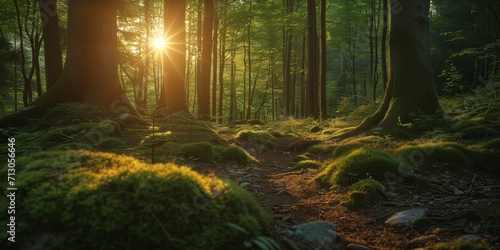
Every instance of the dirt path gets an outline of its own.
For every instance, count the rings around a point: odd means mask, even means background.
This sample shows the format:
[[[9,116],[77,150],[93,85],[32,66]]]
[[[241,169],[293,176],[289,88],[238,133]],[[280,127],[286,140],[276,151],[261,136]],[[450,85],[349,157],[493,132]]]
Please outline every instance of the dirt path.
[[[293,157],[305,153],[305,149],[294,151],[289,151],[289,145],[302,139],[294,137],[279,137],[269,145],[250,143],[238,143],[258,159],[261,163],[244,167],[232,164],[212,166],[209,171],[217,175],[229,178],[236,181],[242,186],[253,194],[260,204],[274,216],[276,233],[290,226],[311,221],[330,221],[335,225],[338,235],[344,240],[345,244],[356,243],[375,249],[413,249],[420,245],[411,241],[421,236],[437,234],[436,241],[451,241],[463,235],[478,233],[469,228],[457,228],[459,218],[454,221],[434,221],[435,228],[440,228],[432,231],[415,228],[397,228],[388,226],[384,223],[387,218],[398,211],[418,207],[425,207],[429,214],[437,218],[447,215],[463,213],[470,210],[471,206],[463,205],[465,199],[471,201],[471,197],[461,196],[450,194],[438,195],[434,193],[415,194],[409,191],[407,195],[399,195],[394,198],[389,197],[373,208],[353,212],[340,204],[340,196],[346,192],[341,189],[329,190],[320,188],[315,185],[311,181],[319,170],[290,170],[291,161]],[[480,235],[481,239],[498,244],[498,237],[487,235]],[[489,199],[477,199],[473,198],[475,203],[485,204]]]

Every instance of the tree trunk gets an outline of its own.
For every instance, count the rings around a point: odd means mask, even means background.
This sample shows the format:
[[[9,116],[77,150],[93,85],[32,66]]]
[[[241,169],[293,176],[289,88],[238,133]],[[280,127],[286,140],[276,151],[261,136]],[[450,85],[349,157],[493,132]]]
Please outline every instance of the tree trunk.
[[[320,102],[321,100],[320,109],[320,113],[322,118],[327,118],[327,111],[326,88],[326,66],[327,62],[326,49],[326,0],[321,0],[321,12],[320,16],[321,22],[320,20],[321,32],[321,57],[320,80]]]
[[[211,66],[212,44],[213,16],[213,0],[204,0],[204,12],[202,41],[201,62],[201,69],[200,78],[197,85],[198,91],[198,114],[200,119],[207,120],[210,118],[210,78]]]
[[[61,75],[63,70],[62,55],[61,44],[59,32],[59,28],[57,6],[57,0],[38,0],[39,4],[42,21],[44,45],[45,61],[46,89],[50,89],[57,81]]]
[[[291,107],[291,98],[292,94],[291,89],[291,67],[292,45],[292,29],[291,25],[287,22],[284,27],[284,51],[283,74],[283,115],[286,117],[292,115],[294,111]],[[293,0],[285,0],[285,6],[287,15],[291,15],[293,11]]]
[[[224,89],[224,74],[226,58],[226,24],[225,19],[222,19],[220,44],[220,48],[219,73],[219,89],[218,112],[218,118],[222,124],[223,111]],[[225,13],[224,9],[226,8],[226,1],[224,1],[220,7],[221,12],[219,16],[224,18]]]
[[[386,51],[387,41],[388,17],[388,0],[381,0],[383,5],[383,11],[382,9],[383,16],[381,40],[381,62],[382,76],[382,80],[384,91],[386,90],[388,80],[387,63],[387,55]]]
[[[218,31],[219,27],[218,4],[217,0],[214,1],[214,6],[212,7],[213,19],[214,23],[213,26],[213,40],[212,38],[213,43],[212,68],[213,66],[212,73],[212,115],[215,119],[217,115],[217,79],[218,75],[217,74],[218,52]],[[214,9],[216,10],[218,11],[214,11]],[[216,121],[218,120],[217,118]]]
[[[166,114],[170,114],[180,112],[184,112],[189,113],[186,102],[185,81],[186,48],[185,37],[185,20],[186,0],[165,0],[164,5],[164,36],[167,38],[169,45],[163,52],[163,84],[161,90],[161,94],[158,102],[157,107],[166,111]]]
[[[1,123],[18,124],[23,122],[26,117],[36,118],[44,114],[50,108],[60,103],[77,102],[93,104],[126,114],[137,114],[124,94],[118,79],[117,23],[116,19],[117,5],[118,1],[73,0],[68,2],[68,42],[66,62],[62,76],[52,88],[26,108],[20,110],[9,117],[5,117]]]
[[[318,82],[318,39],[316,23],[316,9],[315,0],[307,0],[307,15],[308,37],[308,63],[307,84],[307,88],[306,115],[312,117],[317,118],[319,117]]]
[[[418,111],[427,114],[435,114],[440,108],[438,97],[435,89],[431,71],[428,16],[429,12],[430,0],[415,1],[405,0],[395,1],[392,6],[389,39],[389,79],[388,84],[383,101],[376,113],[366,119],[354,130],[349,134],[366,131],[375,127],[379,127],[379,129],[385,129],[389,132],[394,128],[396,128],[398,123],[406,123],[411,122],[411,114]]]

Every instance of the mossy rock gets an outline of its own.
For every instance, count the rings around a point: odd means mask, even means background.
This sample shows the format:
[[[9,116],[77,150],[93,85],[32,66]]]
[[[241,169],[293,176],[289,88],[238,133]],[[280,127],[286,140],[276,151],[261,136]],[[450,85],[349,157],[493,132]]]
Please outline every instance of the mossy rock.
[[[363,208],[370,207],[376,205],[383,197],[382,195],[385,188],[381,183],[375,180],[368,178],[359,181],[355,183],[350,187],[348,192],[345,197],[341,200],[341,204],[346,206],[352,210],[357,210]]]
[[[316,144],[318,145],[314,145],[308,148],[307,151],[309,153],[314,154],[316,155],[325,153],[328,154],[333,152],[334,147],[330,145]]]
[[[331,158],[335,159],[350,153],[355,150],[363,147],[363,145],[359,143],[350,143],[341,145],[335,147],[332,153]]]
[[[219,152],[220,156],[221,159],[224,160],[229,161],[233,161],[244,165],[254,163],[258,163],[259,161],[252,156],[250,154],[240,147],[233,145],[229,145],[231,146],[225,146],[227,147],[221,146],[215,147],[216,152]]]
[[[462,137],[462,138],[467,139],[482,139],[490,137],[498,137],[500,136],[500,132],[492,128],[482,125],[478,125],[480,126],[469,127],[461,131]]]
[[[483,244],[479,243],[465,242],[458,241],[455,241],[451,242],[442,242],[432,246],[424,248],[426,250],[488,250],[491,249],[487,246]]]
[[[92,146],[86,143],[82,143],[74,142],[72,143],[66,143],[55,146],[48,149],[49,150],[55,151],[74,150],[78,150],[83,149],[88,150],[92,150],[93,148]]]
[[[398,149],[396,152],[404,167],[413,170],[421,170],[443,172],[443,170],[458,171],[465,171],[473,169],[474,163],[469,157],[471,153],[467,148],[457,143],[443,142],[438,142],[434,143],[426,143],[410,146],[404,146]]]
[[[122,140],[118,138],[113,137],[109,137],[104,139],[103,139],[101,143],[97,145],[97,147],[99,150],[112,152],[119,152],[123,151],[123,149],[127,148],[127,144]]]
[[[214,150],[212,144],[211,144],[207,142],[193,142],[195,143],[191,143],[181,144],[178,150],[177,151],[177,155],[181,156],[187,159],[196,160],[204,162],[209,162],[215,160],[217,160],[217,155],[216,155]]]
[[[488,172],[488,173],[500,176],[500,167],[498,163],[500,160],[500,155],[497,149],[489,149],[489,147],[493,147],[497,142],[489,141],[484,144],[477,144],[468,146],[468,150],[471,152],[468,155],[471,161],[473,161],[476,168],[479,170]]]
[[[274,140],[275,138],[268,131],[262,130],[255,131],[247,130],[241,130],[236,134],[235,139],[242,141],[255,141],[259,143],[268,143]]]
[[[315,169],[319,169],[322,165],[322,163],[318,161],[312,160],[302,160],[290,167],[292,169],[306,169],[310,168]]]
[[[500,138],[495,138],[497,139],[493,139],[486,142],[481,143],[480,146],[485,149],[496,150],[500,150]]]
[[[21,249],[119,249],[243,249],[245,240],[266,233],[269,227],[270,218],[249,193],[234,183],[215,178],[204,176],[186,167],[182,167],[172,164],[147,164],[130,157],[109,153],[82,151],[56,151],[36,153],[28,157],[19,159],[16,178],[17,196],[21,198],[16,205],[16,239],[31,239],[14,243]],[[229,222],[245,229],[246,234],[226,226]],[[7,224],[7,213],[1,213],[0,221],[3,225]],[[5,240],[0,245],[1,249],[14,249]],[[0,199],[1,206],[6,207],[7,199]],[[7,173],[6,169],[2,166],[1,173]]]
[[[310,133],[317,133],[323,130],[322,129],[321,127],[316,125],[317,126],[314,126],[311,128],[309,130]]]
[[[372,178],[376,180],[383,180],[387,174],[393,173],[391,174],[397,173],[399,164],[399,162],[386,152],[370,148],[359,148],[337,159],[325,167],[325,168],[320,174],[315,177],[315,181],[324,186],[349,186],[358,181],[367,178]]]

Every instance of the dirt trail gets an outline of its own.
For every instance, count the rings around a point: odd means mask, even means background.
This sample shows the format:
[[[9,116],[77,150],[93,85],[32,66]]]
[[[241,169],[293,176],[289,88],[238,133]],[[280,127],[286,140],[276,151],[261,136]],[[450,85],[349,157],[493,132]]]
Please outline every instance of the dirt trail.
[[[280,137],[268,145],[257,144],[251,142],[239,144],[259,160],[260,164],[243,167],[231,164],[223,166],[209,167],[209,171],[219,176],[227,177],[238,182],[242,186],[253,194],[260,204],[274,216],[276,233],[290,226],[307,222],[324,220],[332,222],[336,227],[338,235],[344,240],[345,244],[356,243],[375,249],[412,249],[419,246],[410,241],[424,235],[436,233],[412,228],[397,228],[384,225],[385,220],[394,213],[407,209],[418,207],[424,207],[436,218],[446,215],[457,214],[470,210],[470,207],[453,206],[460,203],[466,197],[458,197],[453,194],[449,194],[438,196],[431,194],[418,194],[399,195],[394,198],[388,197],[376,206],[372,208],[354,212],[341,205],[339,196],[347,191],[341,189],[329,190],[320,188],[315,185],[311,181],[319,170],[306,169],[302,170],[290,170],[292,157],[305,153],[305,149],[294,151],[289,151],[289,145],[302,139],[301,138],[291,137]],[[442,220],[438,237],[439,241],[450,241],[468,233],[467,228],[453,228],[455,224]],[[451,201],[439,206],[431,206],[432,200],[437,198]],[[493,236],[487,235],[480,236],[490,242],[499,242]],[[487,201],[482,199],[481,204]]]

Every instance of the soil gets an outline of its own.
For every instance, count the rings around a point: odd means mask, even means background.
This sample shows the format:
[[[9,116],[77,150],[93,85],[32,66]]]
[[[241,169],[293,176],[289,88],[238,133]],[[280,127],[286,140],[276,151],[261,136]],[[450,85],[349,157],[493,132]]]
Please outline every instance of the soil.
[[[311,221],[328,221],[334,224],[346,247],[350,243],[356,243],[375,249],[413,249],[433,242],[420,243],[411,241],[429,234],[434,242],[452,241],[464,235],[477,235],[495,249],[500,249],[499,235],[493,235],[499,232],[498,227],[486,230],[477,210],[494,200],[500,198],[500,179],[478,173],[469,179],[447,173],[443,176],[423,176],[438,188],[424,192],[416,191],[414,186],[408,185],[396,195],[387,197],[372,208],[351,211],[341,204],[341,198],[347,191],[341,188],[329,189],[320,188],[311,181],[320,170],[312,169],[290,170],[291,159],[295,156],[305,153],[305,149],[289,151],[290,145],[306,138],[281,136],[267,146],[249,142],[236,142],[228,135],[224,140],[238,144],[259,160],[260,164],[245,166],[230,163],[199,165],[194,168],[198,171],[228,178],[237,182],[251,192],[261,205],[274,216],[275,236],[291,249],[297,246],[290,246],[290,242],[282,239],[278,233],[290,226]],[[407,228],[386,225],[384,221],[396,212],[417,207],[426,209],[429,220],[426,225]]]

